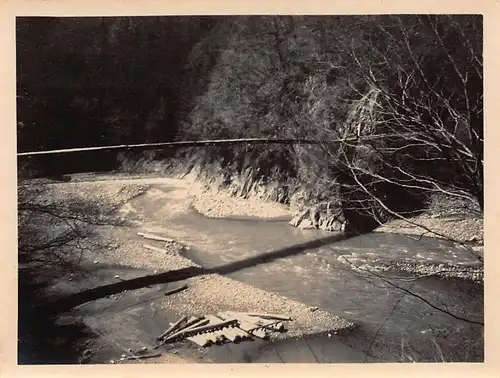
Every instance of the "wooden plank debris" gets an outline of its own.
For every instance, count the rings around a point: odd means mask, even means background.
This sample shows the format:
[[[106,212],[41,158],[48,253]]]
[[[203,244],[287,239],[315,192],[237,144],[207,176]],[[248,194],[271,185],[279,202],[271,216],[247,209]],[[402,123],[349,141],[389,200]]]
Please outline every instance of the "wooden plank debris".
[[[189,337],[187,339],[202,347],[203,347],[207,346],[210,342],[202,333],[201,335],[197,335]],[[179,329],[181,330],[185,330],[203,325],[205,325],[209,323],[209,319],[199,318],[191,318],[188,322],[188,323],[192,321],[192,320],[199,319],[199,320],[190,326]],[[174,325],[174,323],[170,322],[170,326]]]
[[[141,236],[146,239],[160,241],[168,242],[169,243],[173,243],[174,241],[173,239],[159,236],[147,233],[138,232],[137,236],[138,235]]]
[[[179,330],[180,331],[190,330],[191,329],[196,328],[207,325],[209,324],[209,320],[204,318],[198,318],[198,320],[187,326]]]
[[[229,329],[225,330],[224,335],[229,341],[234,342],[236,341],[241,337],[237,334],[236,329],[236,328],[227,328]]]
[[[250,316],[249,317],[246,313],[242,313],[229,311],[225,313],[229,314],[228,315],[243,321],[250,324],[255,324],[257,328],[266,327],[266,326],[270,326],[279,322],[279,320],[264,319]]]
[[[182,326],[178,331],[185,330],[205,325],[208,323],[204,317],[190,317],[192,318],[188,319],[187,323]]]
[[[196,344],[201,347],[205,347],[209,345],[210,343],[210,341],[206,339],[205,335],[201,334],[203,335],[199,335],[188,337],[187,339],[192,342]]]
[[[228,339],[233,342],[246,340],[248,339],[252,339],[252,336],[238,327],[234,327],[227,330],[226,330],[225,334]]]
[[[278,332],[285,332],[286,330],[286,328],[282,322],[278,322],[264,327],[266,329],[273,330],[271,331]]]
[[[198,335],[186,338],[188,339],[188,340],[193,342],[202,347],[206,347],[211,345],[213,343],[208,339],[206,334],[201,334],[199,335]]]
[[[170,323],[170,328],[161,337],[163,340],[161,344],[186,339],[202,347],[229,342],[236,342],[240,340],[250,339],[254,337],[260,338],[265,340],[269,338],[271,332],[283,332],[285,328],[282,321],[291,319],[285,316],[270,314],[258,314],[263,316],[262,318],[255,313],[246,313],[240,312],[228,311],[226,312],[221,312],[216,315],[207,315],[200,317],[191,317],[186,323],[186,318],[181,318],[185,324],[180,327],[179,322],[174,323]]]
[[[215,336],[214,332],[211,332],[201,335],[207,339],[211,344],[216,344],[217,342],[216,336]]]
[[[252,335],[265,340],[269,338],[269,336],[267,332],[261,329],[258,329],[256,330],[251,331],[251,332]]]
[[[219,330],[212,333],[212,334],[215,338],[215,343],[225,343],[228,339],[225,334],[230,328],[226,328],[226,329]],[[216,324],[222,321],[222,319],[213,315],[208,315],[204,317],[209,320],[211,325],[212,324]]]
[[[225,312],[217,314],[222,318],[225,319],[237,318],[239,324],[238,328],[246,332],[247,334],[261,338],[267,337],[264,332],[258,332],[262,325],[258,325],[254,323],[248,321],[242,316],[237,316],[237,314],[232,312]]]
[[[252,338],[251,335],[244,331],[239,328],[234,328],[234,329],[237,334],[239,339],[242,340],[250,339]]]
[[[164,340],[164,342],[169,342],[177,339],[183,337],[187,337],[196,335],[202,333],[208,333],[222,329],[228,327],[237,325],[238,321],[236,319],[220,322],[216,324],[210,324],[203,326],[189,329],[185,330],[181,330],[171,335]]]
[[[254,334],[254,332],[266,326],[273,324],[273,322],[267,321],[264,319],[253,319],[249,317],[242,313],[230,312],[224,312],[218,314],[221,318],[226,319],[230,319],[234,318],[238,320],[239,324],[239,328],[248,333],[254,335],[258,337],[264,336],[265,335],[261,332]]]
[[[187,320],[187,316],[185,316],[181,318],[170,327],[158,337],[157,338],[158,341],[173,333],[177,328],[180,328],[180,325]]]

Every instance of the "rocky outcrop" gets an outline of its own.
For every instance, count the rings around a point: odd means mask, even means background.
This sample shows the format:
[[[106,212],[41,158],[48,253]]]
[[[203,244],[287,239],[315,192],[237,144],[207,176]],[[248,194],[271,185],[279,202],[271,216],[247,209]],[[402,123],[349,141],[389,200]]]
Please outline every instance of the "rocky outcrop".
[[[343,232],[346,228],[346,221],[341,211],[331,211],[327,204],[327,210],[322,212],[322,206],[309,207],[296,212],[295,216],[289,223],[291,226],[303,229],[317,229],[334,232]]]

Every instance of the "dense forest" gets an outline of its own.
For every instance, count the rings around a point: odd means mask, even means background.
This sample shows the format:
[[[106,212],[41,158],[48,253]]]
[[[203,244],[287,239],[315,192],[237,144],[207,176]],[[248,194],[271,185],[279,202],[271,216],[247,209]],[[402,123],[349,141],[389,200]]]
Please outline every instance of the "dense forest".
[[[347,16],[317,17],[295,16],[47,18],[17,18],[18,121],[18,151],[24,151],[132,143],[246,137],[285,138],[306,138],[322,142],[318,148],[290,146],[256,146],[205,149],[202,156],[206,161],[219,160],[222,166],[242,171],[249,165],[254,166],[256,175],[267,176],[277,172],[283,182],[292,180],[318,195],[335,191],[349,194],[349,202],[375,216],[373,203],[390,213],[411,211],[421,206],[422,194],[445,194],[457,199],[483,204],[483,107],[482,16],[415,15],[411,16]],[[104,154],[66,158],[66,165],[57,165],[61,171],[105,168]],[[380,198],[399,198],[403,195],[410,209],[401,209],[390,201],[380,204]],[[117,156],[106,154],[111,168]],[[346,138],[351,142],[325,143]]]

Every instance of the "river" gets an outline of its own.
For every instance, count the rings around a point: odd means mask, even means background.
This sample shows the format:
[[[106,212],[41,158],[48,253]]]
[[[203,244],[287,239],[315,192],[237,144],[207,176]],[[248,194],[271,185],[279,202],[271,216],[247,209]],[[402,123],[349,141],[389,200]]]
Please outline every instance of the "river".
[[[298,362],[319,362],[402,361],[480,361],[484,360],[483,327],[457,318],[478,322],[483,322],[483,286],[469,281],[431,277],[419,277],[405,273],[380,273],[384,279],[372,274],[358,271],[339,261],[339,255],[362,260],[377,258],[402,262],[465,263],[473,262],[466,252],[443,240],[412,237],[394,234],[373,233],[343,240],[342,236],[316,230],[302,230],[289,226],[285,220],[239,219],[207,218],[191,209],[187,211],[173,211],[180,197],[178,188],[155,183],[147,195],[138,196],[129,203],[134,213],[140,213],[148,219],[148,230],[158,231],[190,246],[185,256],[205,267],[215,267],[238,261],[248,261],[241,269],[228,275],[232,278],[330,312],[358,324],[357,329],[345,335],[324,335],[301,340],[262,345],[248,358],[256,362],[278,362],[284,358]],[[281,257],[265,264],[253,259],[271,253],[282,253]],[[305,343],[316,352],[307,355],[303,353]]]

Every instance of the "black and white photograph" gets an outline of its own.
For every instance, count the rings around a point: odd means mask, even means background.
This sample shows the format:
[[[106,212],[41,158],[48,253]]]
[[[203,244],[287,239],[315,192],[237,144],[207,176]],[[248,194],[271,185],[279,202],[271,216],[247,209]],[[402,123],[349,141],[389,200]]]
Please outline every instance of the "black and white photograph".
[[[484,282],[484,193],[483,14],[408,14],[282,15],[21,16],[15,17],[16,79],[18,320],[17,357],[18,365],[231,364],[274,364],[481,363],[485,361]]]

